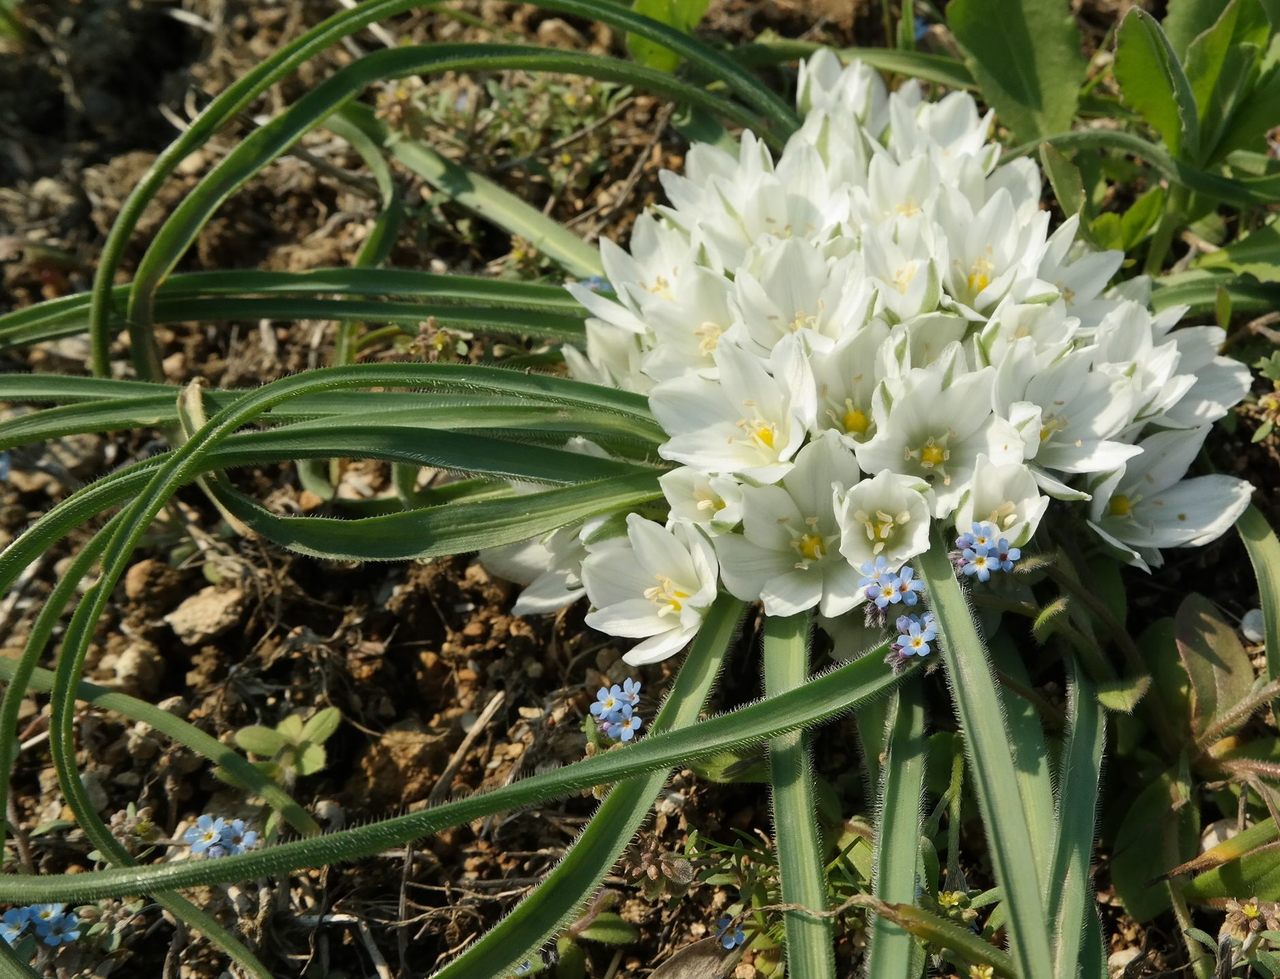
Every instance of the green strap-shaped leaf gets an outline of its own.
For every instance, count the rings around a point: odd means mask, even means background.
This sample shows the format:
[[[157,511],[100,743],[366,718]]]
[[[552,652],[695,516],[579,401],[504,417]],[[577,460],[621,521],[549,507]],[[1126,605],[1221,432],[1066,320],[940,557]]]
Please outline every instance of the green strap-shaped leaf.
[[[710,757],[727,749],[758,742],[825,721],[886,692],[916,671],[912,669],[897,677],[875,652],[813,679],[800,688],[698,723],[694,727],[646,737],[624,751],[607,752],[556,770],[518,780],[511,785],[402,816],[309,839],[291,841],[240,856],[229,856],[213,861],[180,861],[141,868],[125,868],[70,875],[31,876],[18,874],[0,875],[0,901],[18,903],[33,901],[88,901],[117,896],[240,881],[260,876],[370,856],[440,830],[500,812],[528,806],[596,786]]]
[[[160,154],[127,199],[105,243],[94,278],[91,331],[93,372],[100,377],[108,374],[109,300],[119,265],[131,235],[149,202],[185,157],[205,143],[222,126],[247,108],[256,97],[303,63],[371,23],[419,7],[429,7],[439,0],[368,0],[354,8],[337,13],[262,61],[213,100],[175,141]],[[794,111],[766,86],[730,60],[695,39],[620,6],[595,4],[592,0],[532,0],[536,6],[603,21],[620,30],[635,33],[666,46],[709,76],[721,79],[729,89],[762,112],[784,137],[800,125]],[[149,352],[137,351],[137,363],[150,368]]]
[[[661,770],[622,781],[610,791],[588,825],[551,873],[504,918],[469,949],[437,973],[435,979],[463,979],[474,976],[502,976],[508,974],[563,925],[588,900],[638,830],[667,779],[667,771]],[[742,617],[744,604],[723,594],[710,609],[678,673],[668,697],[652,723],[650,736],[695,725],[719,674]],[[634,745],[626,745],[617,751],[629,751]]]
[[[825,869],[825,846],[816,821],[817,806],[808,732],[791,732],[769,742],[769,765],[774,825],[774,837],[783,903],[793,907],[783,914],[788,974],[821,979],[835,976],[833,919],[825,915],[829,903]],[[766,694],[772,697],[803,686],[808,674],[811,614],[805,613],[786,617],[765,616],[763,648]]]
[[[448,71],[524,70],[574,73],[630,85],[723,115],[746,126],[757,125],[762,121],[755,113],[668,74],[608,57],[505,44],[437,44],[381,50],[368,55],[319,84],[277,117],[248,135],[185,197],[161,227],[140,262],[130,295],[128,313],[131,350],[140,373],[153,378],[159,375],[151,329],[154,294],[216,209],[252,176],[296,143],[303,135],[373,82],[407,76]],[[509,208],[523,208],[527,234],[576,274],[591,275],[599,269],[595,251],[537,210],[510,200]],[[349,117],[356,122],[362,114],[352,110]]]
[[[949,561],[946,542],[936,533],[929,549],[917,561],[937,623],[941,656],[963,732],[973,781],[986,830],[992,864],[1005,897],[1012,950],[1023,977],[1052,976],[1050,941],[1045,909],[1010,746],[1010,738],[1002,716],[999,697],[983,643]]]
[[[1098,795],[1105,736],[1105,721],[1093,688],[1085,673],[1072,661],[1069,665],[1068,738],[1060,767],[1057,821],[1058,832],[1049,883],[1050,887],[1048,906],[1054,934],[1055,976],[1076,976],[1082,945],[1091,919],[1096,922],[1098,914],[1090,878]],[[1090,964],[1086,958],[1086,976]]]
[[[1086,66],[1081,53],[1081,38],[1067,0],[953,0],[947,7],[947,23],[968,54],[967,63],[986,101],[995,109],[1001,122],[1011,129],[1017,139],[1025,141],[1069,129],[1074,118]]]
[[[921,807],[928,745],[925,735],[925,709],[923,684],[918,679],[902,684],[895,699],[882,770],[873,883],[875,898],[890,904],[914,904],[920,884]],[[921,974],[924,963],[923,950],[914,937],[898,922],[884,915],[874,916],[869,941],[867,976],[891,976],[913,979]]]
[[[297,553],[332,559],[369,561],[423,559],[459,554],[534,538],[593,516],[632,510],[663,497],[656,471],[616,477],[501,499],[459,503],[351,520],[317,517],[282,517],[272,514],[248,498],[225,487],[214,489],[219,502],[249,527],[275,543]]]
[[[1280,679],[1280,541],[1259,509],[1251,504],[1236,522],[1236,529],[1245,545],[1257,579],[1260,604],[1263,612],[1265,649],[1268,677],[1273,681]],[[1280,698],[1272,703],[1274,715],[1280,719]]]
[[[1195,99],[1187,77],[1160,25],[1147,12],[1135,7],[1125,17],[1118,29],[1114,69],[1124,100],[1141,113],[1148,123],[1159,133],[1174,156],[1196,163],[1200,152],[1199,124]]]

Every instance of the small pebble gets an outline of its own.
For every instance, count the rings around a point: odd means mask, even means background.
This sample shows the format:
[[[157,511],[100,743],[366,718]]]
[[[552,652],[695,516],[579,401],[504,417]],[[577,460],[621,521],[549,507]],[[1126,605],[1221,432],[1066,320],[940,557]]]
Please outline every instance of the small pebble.
[[[1241,632],[1248,641],[1254,643],[1262,643],[1265,637],[1263,612],[1259,607],[1246,612],[1241,621]]]

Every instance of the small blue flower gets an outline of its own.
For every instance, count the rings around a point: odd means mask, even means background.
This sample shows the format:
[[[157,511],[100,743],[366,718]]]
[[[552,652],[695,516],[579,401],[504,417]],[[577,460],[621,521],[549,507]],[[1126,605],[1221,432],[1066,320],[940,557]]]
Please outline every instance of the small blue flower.
[[[31,908],[23,907],[6,910],[0,918],[0,936],[8,945],[13,946],[24,932],[31,920]]]
[[[234,819],[224,825],[219,846],[230,855],[239,855],[246,852],[257,844],[259,836],[256,831],[247,829],[244,821],[240,819]]]
[[[859,570],[862,577],[858,587],[864,589],[876,584],[883,575],[890,573],[887,559],[882,555],[873,560],[865,562]]]
[[[599,720],[606,722],[614,717],[622,705],[619,688],[615,684],[612,688],[603,686],[597,691],[596,702],[591,705],[590,710],[591,714]]]
[[[733,919],[728,916],[722,916],[716,922],[717,938],[724,949],[731,950],[744,944],[746,940],[745,931],[740,927],[733,927]]]
[[[640,698],[641,682],[629,677],[624,680],[619,694],[620,699],[631,705],[633,708],[638,706]]]
[[[65,912],[65,904],[57,903],[31,905],[21,910],[25,912],[29,921],[37,928],[43,922],[51,921]]]
[[[205,814],[199,817],[195,826],[188,829],[182,838],[191,848],[192,853],[205,855],[209,857],[225,856],[226,851],[223,845],[223,836],[226,825],[225,819]]]
[[[909,566],[904,566],[897,575],[896,585],[900,601],[907,606],[913,606],[917,604],[924,591],[924,582],[914,577],[914,569]]]
[[[989,580],[992,570],[998,570],[999,566],[993,556],[989,556],[986,549],[978,550],[974,548],[966,548],[962,553],[962,562],[959,570],[964,574],[971,577],[976,576],[980,582],[985,582]]]
[[[1005,538],[1000,538],[995,546],[993,555],[996,564],[1002,572],[1011,572],[1015,564],[1021,557],[1020,548],[1011,547]]]
[[[79,918],[72,912],[61,912],[46,920],[38,920],[35,924],[36,933],[44,944],[53,947],[73,942],[80,937]]]
[[[972,550],[976,553],[988,553],[994,545],[997,531],[994,525],[988,522],[977,522],[973,524],[970,532],[959,535],[956,540],[956,549],[962,552],[966,550]]]
[[[605,736],[615,741],[627,742],[633,739],[643,723],[642,718],[634,713],[630,704],[622,704],[617,712],[601,724],[601,729]]]
[[[925,656],[932,652],[931,643],[937,639],[937,632],[933,614],[927,612],[922,616],[907,615],[899,617],[896,623],[900,635],[893,645],[903,656]]]

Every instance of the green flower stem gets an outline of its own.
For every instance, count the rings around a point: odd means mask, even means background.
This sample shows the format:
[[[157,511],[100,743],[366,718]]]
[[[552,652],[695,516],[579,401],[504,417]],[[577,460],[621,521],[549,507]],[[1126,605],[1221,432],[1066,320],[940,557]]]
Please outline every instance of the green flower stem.
[[[768,748],[775,831],[775,843],[783,903],[825,914],[829,904],[825,867],[825,845],[816,822],[817,809],[808,732],[796,731],[773,739]],[[808,675],[811,616],[808,612],[787,617],[767,616],[764,621],[763,652],[766,694],[771,697],[804,687]],[[788,974],[813,979],[835,978],[833,918],[796,909],[784,912],[785,942]]]
[[[875,898],[892,905],[911,905],[917,900],[921,827],[921,808],[927,753],[923,683],[917,677],[899,687],[882,769],[873,883]],[[919,977],[924,963],[922,951],[911,933],[892,917],[876,914],[872,922],[867,976]]]
[[[934,533],[930,549],[916,559],[938,627],[940,650],[970,759],[970,770],[987,833],[992,863],[1005,896],[1012,950],[1024,979],[1052,976],[1052,961],[1045,906],[1037,873],[1034,853],[1022,805],[1009,737],[992,671],[984,646],[948,558],[948,548],[940,532]]]
[[[563,768],[518,780],[511,785],[412,813],[318,837],[287,842],[242,855],[210,861],[181,861],[138,868],[122,868],[72,875],[38,876],[16,874],[0,875],[0,902],[86,901],[179,888],[216,885],[372,856],[435,832],[504,811],[510,811],[600,785],[706,758],[823,722],[884,694],[917,671],[915,666],[896,677],[875,652],[810,680],[802,687],[679,730],[650,735],[620,752],[607,752]]]
[[[473,946],[437,973],[435,979],[462,979],[479,976],[501,976],[511,972],[568,921],[583,906],[613,866],[646,817],[668,777],[666,768],[622,781],[610,791],[588,825],[553,871],[505,917]],[[710,609],[674,681],[666,701],[652,723],[650,736],[694,726],[716,681],[743,614],[744,604],[723,593]],[[630,743],[610,753],[626,753],[638,746]]]

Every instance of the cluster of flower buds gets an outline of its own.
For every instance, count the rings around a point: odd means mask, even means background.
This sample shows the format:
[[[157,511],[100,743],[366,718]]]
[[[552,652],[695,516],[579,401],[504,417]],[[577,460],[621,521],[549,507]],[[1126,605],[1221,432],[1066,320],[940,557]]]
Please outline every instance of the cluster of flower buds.
[[[632,740],[642,725],[642,719],[634,710],[639,706],[641,682],[628,677],[621,685],[616,684],[598,689],[596,700],[589,708],[600,731],[611,740],[623,742]]]

